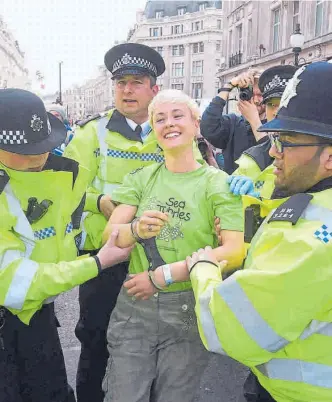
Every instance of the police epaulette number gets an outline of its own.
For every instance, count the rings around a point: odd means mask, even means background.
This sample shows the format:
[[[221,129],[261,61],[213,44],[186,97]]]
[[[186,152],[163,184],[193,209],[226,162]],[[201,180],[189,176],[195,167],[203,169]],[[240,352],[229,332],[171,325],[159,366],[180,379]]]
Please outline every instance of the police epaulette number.
[[[294,226],[313,197],[311,194],[300,193],[295,195],[291,197],[285,202],[277,208],[271,217],[267,222],[270,223],[276,221],[282,221],[291,222]]]

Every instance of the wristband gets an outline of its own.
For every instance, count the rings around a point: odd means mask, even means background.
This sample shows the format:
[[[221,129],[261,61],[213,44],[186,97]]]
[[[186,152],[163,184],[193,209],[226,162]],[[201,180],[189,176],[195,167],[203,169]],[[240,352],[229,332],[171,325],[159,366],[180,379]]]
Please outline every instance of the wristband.
[[[143,241],[144,239],[140,237],[134,227],[135,223],[139,221],[139,218],[137,217],[131,222],[130,226],[132,235],[137,242],[139,243]]]
[[[95,261],[97,265],[98,271],[98,276],[102,271],[102,269],[100,261],[98,256],[96,255],[91,257],[95,260]]]
[[[219,265],[218,265],[211,261],[207,260],[200,260],[196,262],[195,262],[192,267],[191,267],[189,271],[189,275],[190,275],[193,269],[197,264],[202,262],[211,264],[218,268],[219,268]]]
[[[154,287],[158,290],[163,291],[164,289],[156,283],[153,277],[153,271],[149,270],[148,273],[149,278]]]
[[[218,89],[218,93],[223,92],[230,92],[232,91],[234,87],[231,88],[223,87]]]
[[[97,200],[97,207],[99,211],[100,212],[101,212],[100,207],[100,203],[101,199],[104,195],[105,194],[100,194]]]
[[[166,264],[162,266],[162,271],[164,275],[164,279],[167,287],[168,286],[170,285],[174,282],[171,273],[171,269],[170,264]]]

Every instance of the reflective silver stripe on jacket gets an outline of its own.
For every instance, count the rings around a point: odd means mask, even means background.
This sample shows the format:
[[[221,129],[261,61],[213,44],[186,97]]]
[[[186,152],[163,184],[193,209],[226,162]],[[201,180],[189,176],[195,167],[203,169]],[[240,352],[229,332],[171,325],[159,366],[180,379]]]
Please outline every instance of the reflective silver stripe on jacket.
[[[201,324],[201,327],[204,333],[207,344],[207,349],[212,352],[222,354],[226,354],[222,347],[221,343],[218,337],[215,326],[214,321],[209,308],[209,304],[211,299],[212,292],[214,291],[213,287],[210,287],[199,297],[198,302],[200,306],[200,314],[199,316]]]
[[[109,118],[106,116],[98,120],[97,129],[97,133],[99,142],[100,150],[100,159],[99,170],[98,174],[104,179],[106,179],[107,169],[107,152],[108,146],[106,142],[106,136],[107,130],[106,126]],[[93,187],[94,187],[102,193],[104,193],[103,182],[96,176],[92,183]]]
[[[120,184],[110,183],[104,181],[99,179],[100,178],[96,176],[94,180],[93,181],[92,185],[98,190],[102,193],[105,194],[112,195],[114,190],[119,187]]]
[[[223,299],[247,333],[249,337],[259,345],[263,349],[269,352],[273,353],[285,347],[290,341],[281,336],[268,324],[254,307],[252,303],[241,286],[237,281],[235,276],[232,276],[215,288],[218,293]],[[209,307],[212,291],[209,291],[200,297],[200,318],[203,330],[210,350],[218,351],[216,345],[217,336]],[[318,206],[310,203],[303,213],[302,218],[308,221],[317,221],[331,227],[332,229],[332,211],[326,208]],[[332,336],[332,323],[312,320],[299,337],[301,339],[306,339],[314,334],[319,334],[327,336]],[[219,353],[225,353],[220,344]]]
[[[4,303],[5,307],[11,308],[19,310],[22,308],[28,292],[38,267],[37,263],[29,259],[33,251],[35,245],[34,234],[30,224],[27,219],[22,209],[18,200],[13,193],[8,182],[4,189],[4,193],[6,196],[10,213],[18,219],[14,228],[14,229],[24,244],[25,246],[25,251],[21,252],[16,250],[8,250],[2,259],[1,266],[3,268],[16,259],[22,258],[16,269],[10,285],[7,292]],[[8,259],[12,257],[12,261]]]
[[[275,352],[289,343],[289,341],[277,334],[271,327],[261,316],[257,310],[255,309],[250,300],[233,275],[220,285],[217,287],[217,291],[241,324],[250,337],[263,349],[271,352]]]
[[[324,388],[332,388],[332,366],[328,366],[323,364],[315,363],[294,359],[273,359],[266,363],[256,367],[262,374],[270,379],[274,380],[291,381]]]

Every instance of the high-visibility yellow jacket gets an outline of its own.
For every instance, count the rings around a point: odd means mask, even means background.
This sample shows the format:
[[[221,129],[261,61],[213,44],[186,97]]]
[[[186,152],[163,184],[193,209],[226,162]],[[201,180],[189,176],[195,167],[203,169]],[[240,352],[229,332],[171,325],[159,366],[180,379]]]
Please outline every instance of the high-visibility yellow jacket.
[[[84,206],[84,196],[87,171],[83,168],[78,168],[78,163],[68,159],[50,155],[44,170],[40,172],[25,172],[12,170],[0,164],[0,209],[1,213],[0,226],[0,305],[6,307],[21,320],[25,323],[29,322],[34,313],[53,297],[96,276],[98,272],[96,261],[92,258],[77,260],[77,250],[84,236],[80,228],[80,224]],[[50,205],[46,213],[40,219],[30,223],[26,217],[29,201],[34,196],[39,205],[44,199]]]
[[[296,195],[287,200],[269,200],[265,203],[250,198],[250,203],[261,203],[263,216],[268,215],[254,237],[243,269],[224,281],[217,267],[207,263],[200,263],[192,270],[191,279],[196,299],[196,310],[201,338],[208,350],[228,355],[251,368],[264,388],[279,402],[332,402],[332,209],[331,204],[332,188],[312,194],[313,198],[308,202],[308,194]],[[245,201],[248,206],[248,196]]]
[[[236,162],[239,166],[232,175],[246,176],[253,180],[255,191],[259,192],[262,198],[270,198],[274,189],[274,181],[275,177],[273,174],[273,168],[272,163],[273,159],[269,156],[268,152],[270,148],[270,142],[268,138],[265,141],[243,152],[240,158]]]
[[[102,234],[107,222],[98,209],[97,204],[98,198],[103,194],[112,195],[113,190],[122,184],[125,175],[139,168],[164,160],[163,153],[156,140],[155,134],[152,130],[143,142],[139,134],[133,131],[122,114],[114,108],[105,114],[96,116],[82,123],[80,128],[76,130],[74,138],[65,150],[64,155],[77,161],[89,170],[87,197],[85,211],[89,212],[84,217],[83,227],[87,233],[87,238],[83,249],[88,250],[97,249],[101,247]],[[195,151],[198,159],[200,155],[196,146]]]

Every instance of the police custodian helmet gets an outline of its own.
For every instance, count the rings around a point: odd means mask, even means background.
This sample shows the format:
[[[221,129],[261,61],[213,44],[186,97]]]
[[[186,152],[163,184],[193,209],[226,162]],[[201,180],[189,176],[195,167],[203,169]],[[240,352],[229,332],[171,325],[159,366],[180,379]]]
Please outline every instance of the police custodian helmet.
[[[313,63],[299,68],[295,73],[293,77],[288,83],[282,96],[278,112],[275,118],[258,129],[259,132],[281,132],[305,134],[324,138],[332,140],[332,72],[332,64],[325,61]]]

